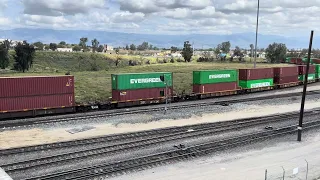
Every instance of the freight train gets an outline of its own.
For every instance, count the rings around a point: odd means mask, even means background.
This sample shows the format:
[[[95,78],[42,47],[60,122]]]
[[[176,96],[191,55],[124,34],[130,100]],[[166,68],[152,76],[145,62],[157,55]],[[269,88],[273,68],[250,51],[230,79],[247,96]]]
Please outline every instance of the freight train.
[[[103,110],[127,107],[147,105],[165,103],[167,99],[170,103],[184,101],[240,94],[297,86],[302,84],[306,73],[306,65],[294,65],[296,66],[284,67],[266,68],[227,70],[202,70],[193,72],[193,90],[191,94],[178,94],[174,92],[173,72],[167,72],[140,73],[118,74],[111,74],[112,88],[112,98],[104,103],[86,104],[77,104],[75,100],[74,76],[46,76],[24,77],[0,77],[0,119],[6,119],[30,117],[58,114],[73,113],[95,110]],[[320,70],[320,64],[310,65],[308,83],[312,83],[319,80]]]

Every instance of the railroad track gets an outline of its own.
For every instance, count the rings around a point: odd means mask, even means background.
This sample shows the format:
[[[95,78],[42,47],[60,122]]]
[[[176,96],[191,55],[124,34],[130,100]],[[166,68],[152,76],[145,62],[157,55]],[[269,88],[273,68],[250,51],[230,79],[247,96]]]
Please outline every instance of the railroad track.
[[[68,179],[81,180],[87,180],[93,178],[101,177],[105,178],[116,175],[133,170],[148,169],[148,168],[165,164],[175,162],[209,154],[215,152],[229,148],[254,142],[268,138],[293,133],[297,131],[297,125],[293,125],[291,126],[283,127],[281,128],[254,133],[244,135],[235,137],[213,142],[192,146],[176,150],[173,150],[151,155],[130,159],[124,161],[85,168],[81,168],[74,170],[56,173],[43,176],[28,178],[25,180],[51,180],[55,179],[60,180]],[[309,129],[314,128],[320,126],[320,121],[312,121],[304,124],[304,129]]]
[[[287,120],[291,118],[297,118],[299,114],[297,111],[293,113],[289,113],[264,117],[242,119],[240,120],[193,125],[182,127],[177,127],[153,130],[142,132],[122,134],[123,135],[104,136],[106,137],[93,138],[94,142],[99,141],[110,143],[112,140],[116,142],[125,137],[130,139],[129,141],[121,142],[111,145],[107,145],[103,147],[89,149],[67,153],[60,154],[34,159],[3,165],[1,166],[7,173],[13,173],[35,167],[54,164],[55,163],[61,163],[94,156],[108,156],[128,150],[134,150],[153,145],[175,140],[205,136],[216,134],[223,132],[241,129],[242,128],[274,122],[283,120]],[[23,152],[34,150],[34,151],[47,149],[49,151],[50,144],[43,146],[25,147],[30,149],[20,148],[2,151],[0,151],[2,156],[14,153]],[[82,145],[88,141],[84,140],[80,140],[78,141],[72,141],[59,144],[60,143],[54,143],[52,147],[57,149],[61,144],[61,147],[65,147],[70,144],[72,148],[78,145]],[[319,111],[307,111],[304,116],[312,116],[320,114],[320,108]]]
[[[38,120],[28,119],[20,120],[22,119],[16,120],[0,121],[0,129],[13,129],[21,127],[28,127],[37,125],[42,124],[47,124],[60,122],[64,122],[84,120],[90,119],[110,117],[118,116],[122,115],[135,114],[152,112],[163,111],[164,107],[148,107],[146,108],[137,109],[133,110],[123,109],[119,109],[115,111],[110,111],[104,112],[100,114],[88,115],[78,114],[73,117],[61,117],[63,118],[55,117],[49,117],[42,120]],[[224,106],[235,103],[248,102],[254,101],[281,98],[299,96],[303,95],[300,91],[296,93],[281,94],[275,95],[265,96],[242,99],[239,99],[220,101],[198,103],[194,103],[179,105],[170,105],[168,109],[169,110],[197,107],[201,107],[213,105],[220,105]],[[307,94],[309,95],[316,94],[320,94],[320,91],[308,91]]]

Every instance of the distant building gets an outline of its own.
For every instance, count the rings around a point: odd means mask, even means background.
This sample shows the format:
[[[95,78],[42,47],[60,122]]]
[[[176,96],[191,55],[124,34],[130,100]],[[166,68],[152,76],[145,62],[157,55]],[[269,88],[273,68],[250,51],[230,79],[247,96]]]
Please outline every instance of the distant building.
[[[62,52],[73,52],[72,48],[57,48],[57,50],[55,51]]]
[[[113,46],[108,45],[104,45],[104,51],[113,51],[114,50]]]
[[[179,52],[174,52],[176,53],[172,53],[171,56],[174,57],[182,57],[182,54]]]

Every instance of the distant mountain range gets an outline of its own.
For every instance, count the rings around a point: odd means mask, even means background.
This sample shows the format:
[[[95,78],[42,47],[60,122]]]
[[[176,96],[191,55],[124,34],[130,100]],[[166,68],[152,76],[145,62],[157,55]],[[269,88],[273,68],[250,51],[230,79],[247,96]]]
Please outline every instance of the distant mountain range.
[[[249,45],[255,43],[255,33],[243,33],[227,35],[201,34],[179,35],[162,35],[140,34],[123,33],[115,32],[96,31],[74,30],[63,30],[41,29],[36,29],[18,28],[20,29],[6,30],[0,30],[0,39],[26,40],[31,43],[33,42],[40,41],[45,43],[65,41],[68,43],[78,43],[81,37],[87,37],[90,39],[97,38],[100,44],[109,44],[113,46],[124,46],[127,44],[141,44],[144,40],[155,46],[160,47],[169,47],[174,46],[181,47],[183,46],[183,42],[187,40],[194,44],[195,48],[211,48],[224,41],[231,41],[232,47],[239,46],[242,48],[249,48]],[[270,43],[277,42],[285,43],[288,48],[308,48],[309,37],[286,37],[274,35],[267,35],[259,34],[258,39],[258,48],[266,48]],[[315,37],[313,45],[314,48],[320,48],[320,39]]]

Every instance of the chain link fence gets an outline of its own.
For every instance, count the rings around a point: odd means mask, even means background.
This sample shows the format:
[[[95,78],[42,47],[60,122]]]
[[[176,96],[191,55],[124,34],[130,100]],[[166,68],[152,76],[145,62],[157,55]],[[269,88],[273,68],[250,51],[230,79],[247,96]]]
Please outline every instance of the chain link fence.
[[[285,161],[281,161],[274,163],[269,166],[265,166],[263,161],[260,166],[251,167],[250,162],[243,162],[243,167],[238,169],[226,170],[222,169],[223,173],[218,173],[219,177],[223,177],[226,180],[285,180],[320,180],[320,151],[319,155],[310,159],[305,159],[299,156]],[[250,169],[245,171],[245,172],[240,169]]]

